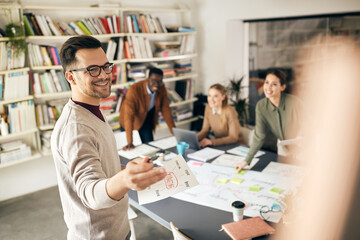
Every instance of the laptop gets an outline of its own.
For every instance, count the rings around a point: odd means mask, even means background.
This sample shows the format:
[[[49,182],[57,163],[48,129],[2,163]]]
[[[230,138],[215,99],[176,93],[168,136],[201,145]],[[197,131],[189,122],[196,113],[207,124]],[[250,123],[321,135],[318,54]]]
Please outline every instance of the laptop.
[[[178,142],[182,141],[188,143],[191,149],[199,150],[200,148],[196,133],[193,131],[186,130],[178,128],[173,128],[174,134],[177,141]]]

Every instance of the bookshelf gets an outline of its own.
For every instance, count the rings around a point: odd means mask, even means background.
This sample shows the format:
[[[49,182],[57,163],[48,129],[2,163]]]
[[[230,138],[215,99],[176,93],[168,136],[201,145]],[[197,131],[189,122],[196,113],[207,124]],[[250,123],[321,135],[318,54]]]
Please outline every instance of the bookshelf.
[[[118,41],[132,41],[132,45],[137,42],[139,48],[142,42],[148,41],[147,55],[142,51],[142,58],[137,48],[137,55],[134,47],[132,56],[126,57],[124,51],[110,60],[118,67],[117,78],[112,86],[112,96],[120,90],[129,88],[134,81],[129,81],[128,65],[145,64],[147,67],[157,63],[156,67],[162,64],[169,63],[174,64],[178,61],[187,61],[191,63],[197,56],[194,45],[192,50],[184,51],[174,55],[167,55],[155,56],[157,50],[155,43],[159,41],[176,41],[184,43],[191,38],[196,39],[196,30],[180,32],[171,32],[163,29],[174,26],[183,27],[190,23],[186,21],[193,12],[189,9],[161,8],[87,7],[30,5],[0,5],[0,9],[16,9],[19,23],[23,21],[23,16],[39,15],[48,16],[52,22],[74,22],[84,18],[89,19],[104,18],[108,16],[114,20],[113,25],[118,20],[119,28],[117,32],[114,27],[112,32],[98,32],[92,35],[100,40],[106,48],[111,40]],[[51,75],[55,83],[55,76],[51,74],[59,75],[63,73],[61,65],[57,63],[55,58],[56,54],[52,55],[51,48],[55,48],[59,52],[61,44],[73,35],[56,35],[50,26],[50,20],[46,19],[51,34],[41,35],[37,34],[29,35],[24,21],[26,36],[20,37],[29,45],[45,46],[50,59],[50,64],[45,65],[45,56],[40,63],[35,65],[34,53],[33,49],[27,53],[24,67],[16,69],[0,69],[0,76],[26,70],[29,74],[30,90],[29,95],[12,99],[0,100],[0,105],[4,106],[30,100],[35,106],[48,104],[63,99],[68,99],[71,95],[71,91],[55,86],[52,92],[35,92],[35,75],[38,82]],[[45,133],[52,130],[55,122],[50,122],[28,130],[0,137],[0,144],[9,140],[25,139],[26,143],[31,143],[32,151],[32,157],[17,161],[18,163],[25,162],[44,156],[52,156],[47,150],[43,151],[40,137]],[[176,82],[182,81],[193,82],[198,76],[191,66],[190,71],[164,78],[163,80],[167,88],[174,90]],[[145,25],[142,25],[142,32],[135,32],[135,28],[131,30],[127,29],[128,25],[128,17],[133,15],[137,17],[141,15],[154,21],[152,31],[149,22],[149,31],[145,32]],[[193,97],[193,83],[186,98],[170,104],[171,108],[176,109],[180,107],[192,109],[192,105],[197,99]],[[118,111],[105,115],[108,121],[118,121]],[[176,125],[184,125],[198,119],[191,117],[182,121],[176,122]],[[15,163],[0,164],[1,168],[15,165]],[[0,37],[0,42],[8,42],[10,38]],[[115,49],[120,52],[120,42]],[[159,124],[158,129],[164,128],[164,124]],[[81,17],[75,13],[82,12]],[[139,21],[137,27],[144,23]],[[38,112],[38,108],[32,113]]]
[[[20,44],[25,42],[26,38],[24,35],[21,35],[22,25],[22,9],[21,5],[15,4],[0,4],[0,28],[4,30],[9,26],[13,26],[14,37],[0,37],[0,114],[4,121],[3,129],[1,129],[0,144],[1,148],[0,155],[0,168],[5,168],[17,164],[21,162],[25,162],[36,159],[40,156],[40,142],[39,131],[35,124],[34,97],[29,91],[29,79],[28,74],[30,70],[26,63],[25,54],[25,50]]]

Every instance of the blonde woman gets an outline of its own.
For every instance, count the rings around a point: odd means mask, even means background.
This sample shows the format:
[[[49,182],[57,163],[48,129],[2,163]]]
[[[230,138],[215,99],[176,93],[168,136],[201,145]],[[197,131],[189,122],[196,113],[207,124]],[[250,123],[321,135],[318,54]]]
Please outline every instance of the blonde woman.
[[[220,84],[215,84],[210,87],[208,94],[208,104],[205,109],[204,120],[203,124],[202,129],[197,135],[200,142],[200,146],[203,147],[211,145],[220,145],[238,142],[242,142],[242,137],[240,123],[239,125],[238,115],[234,107],[228,105],[228,99],[225,90],[224,86]],[[215,135],[215,139],[209,139],[208,136],[211,129]]]

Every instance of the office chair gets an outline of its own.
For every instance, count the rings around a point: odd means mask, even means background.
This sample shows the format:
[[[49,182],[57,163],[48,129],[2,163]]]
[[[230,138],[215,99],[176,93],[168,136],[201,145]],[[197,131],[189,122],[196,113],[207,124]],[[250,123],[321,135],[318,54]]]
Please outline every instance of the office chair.
[[[131,235],[130,240],[136,240],[135,230],[133,221],[136,217],[137,219],[137,215],[132,208],[131,209],[129,205],[128,210],[128,217],[131,233]]]
[[[174,240],[190,240],[192,239],[188,237],[181,232],[180,231],[178,228],[176,228],[174,224],[172,223],[174,222],[170,222],[171,229],[174,237]]]

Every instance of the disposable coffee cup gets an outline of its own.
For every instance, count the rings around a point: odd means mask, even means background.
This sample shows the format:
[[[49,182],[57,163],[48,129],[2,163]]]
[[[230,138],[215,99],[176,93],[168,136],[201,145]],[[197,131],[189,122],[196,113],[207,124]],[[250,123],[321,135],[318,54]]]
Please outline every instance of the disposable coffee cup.
[[[243,216],[245,205],[242,201],[234,201],[232,204],[233,220],[236,221],[241,221],[243,218]]]

